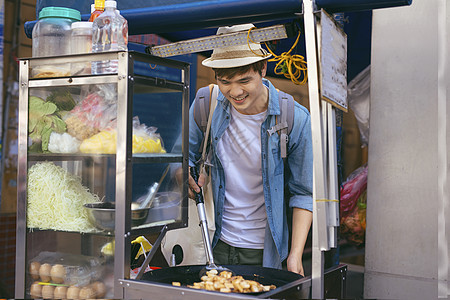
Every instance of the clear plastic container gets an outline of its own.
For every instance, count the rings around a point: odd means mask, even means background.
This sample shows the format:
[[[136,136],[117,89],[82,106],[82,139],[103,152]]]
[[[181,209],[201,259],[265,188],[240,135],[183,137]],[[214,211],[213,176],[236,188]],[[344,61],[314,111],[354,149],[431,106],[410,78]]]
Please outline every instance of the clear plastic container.
[[[32,57],[58,56],[71,54],[71,25],[73,22],[82,20],[80,12],[74,9],[62,7],[45,7],[40,12],[38,21],[35,25],[32,32]],[[64,64],[62,65],[56,65],[40,66],[40,68],[32,71],[32,76],[39,77],[56,77],[69,75],[70,69],[70,64]]]
[[[72,32],[71,31],[72,54],[90,53],[92,50],[92,22],[75,22],[71,24]],[[91,66],[90,62],[83,62],[79,63],[71,63],[71,75],[87,75],[91,74]]]
[[[105,275],[105,269],[104,260],[90,256],[77,255],[58,252],[51,252],[43,251],[37,256],[30,260],[28,264],[28,273],[31,278],[29,290],[29,295],[34,298],[55,299],[87,299],[104,298],[107,291],[107,287],[104,281]]]
[[[92,52],[101,52],[114,51],[127,50],[128,32],[128,27],[127,20],[121,16],[119,12],[116,8],[117,4],[116,1],[111,1],[107,0],[105,3],[105,11],[98,17],[94,20],[93,25],[92,48]],[[118,60],[98,61],[92,63],[92,73],[94,74],[117,73]]]

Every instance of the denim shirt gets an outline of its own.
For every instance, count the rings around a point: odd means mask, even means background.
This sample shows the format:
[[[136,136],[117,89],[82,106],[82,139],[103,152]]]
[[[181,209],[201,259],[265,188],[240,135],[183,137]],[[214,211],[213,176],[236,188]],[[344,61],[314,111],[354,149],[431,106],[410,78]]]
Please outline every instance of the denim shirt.
[[[288,257],[288,248],[289,234],[286,211],[286,205],[312,211],[313,160],[310,115],[306,108],[295,102],[294,121],[289,138],[287,150],[288,156],[286,160],[287,168],[286,175],[284,171],[284,163],[280,153],[279,133],[270,135],[266,131],[276,124],[276,116],[280,116],[280,110],[277,89],[267,80],[263,78],[263,82],[269,89],[269,99],[266,118],[261,126],[261,155],[263,190],[267,216],[267,222],[264,246],[263,267],[281,268],[281,262]],[[220,91],[218,97],[211,125],[211,134],[212,155],[211,162],[213,166],[211,170],[213,193],[215,204],[215,219],[216,231],[213,238],[212,247],[216,245],[221,235],[223,211],[225,196],[225,188],[226,184],[224,170],[215,150],[219,141],[229,125],[230,119],[230,103]],[[193,104],[190,109],[189,124],[189,163],[192,167],[200,158],[200,148],[203,138],[203,133],[196,124],[193,115]],[[284,186],[289,189],[290,198],[286,204],[284,198]]]

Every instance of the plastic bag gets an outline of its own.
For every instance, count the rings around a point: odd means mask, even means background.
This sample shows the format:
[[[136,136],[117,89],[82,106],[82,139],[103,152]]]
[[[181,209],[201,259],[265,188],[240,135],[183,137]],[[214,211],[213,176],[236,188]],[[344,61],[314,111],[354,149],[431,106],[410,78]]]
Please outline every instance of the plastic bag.
[[[340,212],[341,217],[340,221],[341,231],[341,235],[349,242],[357,246],[362,246],[365,241],[366,217],[367,183],[367,177],[368,169],[367,164],[351,173],[347,180],[343,185],[341,189]]]
[[[149,127],[144,124],[141,124],[138,117],[133,117],[133,153],[164,153],[166,152],[161,138],[159,133],[156,134],[157,128],[152,126]]]
[[[48,146],[48,150],[53,153],[75,153],[77,152],[81,142],[79,140],[65,132],[61,134],[55,132],[51,132]]]
[[[133,124],[132,153],[166,153],[160,135],[156,131],[156,127],[148,127],[144,124],[140,124],[139,119],[134,116]],[[105,154],[116,154],[117,137],[117,133],[115,129],[113,130],[103,130],[96,134],[84,140],[83,141],[80,146],[80,150],[82,153]]]
[[[67,128],[67,132],[81,141],[91,137],[101,131],[116,129],[117,107],[117,94],[113,86],[107,85],[100,85],[96,91],[92,91],[67,114],[64,118]]]
[[[369,140],[369,121],[370,99],[370,66],[368,66],[355,77],[348,85],[348,100],[349,106],[352,110],[357,120],[358,126],[360,132],[362,145],[367,147]]]

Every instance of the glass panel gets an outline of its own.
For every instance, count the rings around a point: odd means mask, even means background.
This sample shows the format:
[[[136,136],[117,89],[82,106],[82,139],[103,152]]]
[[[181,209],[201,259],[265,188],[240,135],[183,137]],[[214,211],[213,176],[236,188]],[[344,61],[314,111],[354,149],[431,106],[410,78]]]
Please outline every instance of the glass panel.
[[[182,204],[181,190],[176,180],[174,173],[181,165],[177,163],[171,164],[141,164],[133,166],[133,202],[132,207],[141,203],[150,197],[149,209],[146,215],[145,221],[140,222],[136,220],[133,224],[139,227],[144,227],[174,223],[181,220],[182,216]]]
[[[153,76],[157,79],[158,85],[157,89],[142,89],[137,87],[134,94],[132,112],[134,118],[139,120],[141,125],[149,132],[152,137],[160,140],[162,147],[162,158],[158,159],[153,155],[139,152],[146,149],[141,148],[137,139],[133,138],[133,152],[134,162],[133,166],[132,197],[133,205],[138,205],[149,197],[157,186],[157,192],[151,203],[145,222],[139,225],[135,223],[137,229],[164,224],[171,224],[182,221],[183,203],[180,188],[177,183],[174,172],[181,167],[182,155],[181,149],[182,107],[182,92],[171,89],[160,90],[172,84],[169,80],[181,81],[180,70],[157,65],[147,64],[140,62],[135,62],[135,72],[140,75]],[[135,128],[134,135],[140,131]]]
[[[113,298],[114,250],[114,217],[109,221],[110,214],[97,215],[96,211],[86,208],[85,204],[115,201],[115,136],[117,112],[117,87],[113,84],[34,88],[29,90],[28,133],[27,222],[26,296],[37,298]],[[107,223],[112,224],[112,230],[104,230]]]
[[[42,59],[37,63],[33,64],[30,71],[30,75],[32,79],[45,78],[51,78],[64,77],[73,76],[71,77],[79,76],[83,76],[92,75],[92,66],[96,66],[96,62],[92,61],[93,55],[88,55],[83,54],[79,55],[69,56],[49,57],[48,59]],[[110,55],[110,58],[116,57],[117,61],[117,56],[115,53]],[[109,60],[108,58],[104,57],[105,61]]]
[[[181,130],[181,92],[179,93],[148,93],[135,95],[133,99],[133,114],[134,118],[138,118],[141,124],[142,124],[136,133],[142,132],[142,129],[146,129],[155,138],[161,140],[162,146],[166,153],[181,154],[181,144],[176,147],[176,141],[180,138]],[[178,141],[179,145],[182,142]]]
[[[113,84],[104,84],[100,85],[93,85],[62,87],[53,87],[30,89],[29,104],[29,153],[83,153],[106,154],[115,154],[115,147],[117,108],[117,87]]]
[[[111,250],[114,244],[112,237],[89,235],[52,231],[34,231],[27,234],[27,247],[26,294],[27,298],[77,299],[84,298],[113,298],[113,275],[114,256]]]

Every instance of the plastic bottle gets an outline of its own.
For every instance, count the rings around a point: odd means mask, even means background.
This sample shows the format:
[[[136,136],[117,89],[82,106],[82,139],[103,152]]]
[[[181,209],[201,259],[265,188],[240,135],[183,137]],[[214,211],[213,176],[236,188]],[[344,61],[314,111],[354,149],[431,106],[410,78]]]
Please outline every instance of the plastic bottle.
[[[118,51],[127,51],[128,31],[128,27],[127,20],[121,16],[118,10],[116,10],[116,1],[107,0],[105,3],[105,11],[98,17],[94,20],[93,24],[92,47],[92,52],[97,53],[97,52]],[[92,73],[94,74],[117,73],[118,60],[112,60],[110,61],[97,61],[92,63]]]
[[[91,7],[91,15],[89,21],[90,22],[92,22],[99,16],[104,12],[105,2],[105,0],[95,0],[94,4],[94,8],[95,8],[93,12]]]

